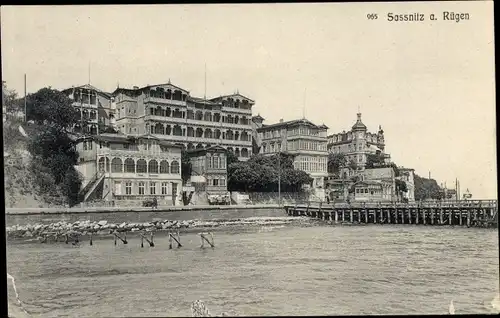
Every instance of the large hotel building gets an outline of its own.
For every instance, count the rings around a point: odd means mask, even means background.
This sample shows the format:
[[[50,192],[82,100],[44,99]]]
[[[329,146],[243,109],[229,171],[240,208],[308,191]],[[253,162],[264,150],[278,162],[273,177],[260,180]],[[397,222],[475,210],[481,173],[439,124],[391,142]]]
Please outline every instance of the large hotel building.
[[[281,121],[278,123],[267,125],[263,124],[264,119],[259,115],[252,118],[256,129],[256,142],[260,147],[260,153],[265,155],[270,154],[275,154],[279,152],[285,152],[296,155],[294,161],[294,168],[307,172],[313,179],[313,188],[324,188],[325,177],[328,177],[327,166],[328,155],[327,148],[327,126],[314,124],[306,119],[302,119],[289,121]]]
[[[251,120],[254,101],[238,93],[214,98],[207,100],[190,96],[189,91],[176,86],[170,83],[141,87],[133,87],[132,89],[118,88],[112,93],[116,110],[116,128],[124,134],[144,134],[148,133],[160,139],[164,139],[183,146],[189,150],[206,148],[217,145],[235,153],[240,160],[247,160],[252,154],[252,131]]]

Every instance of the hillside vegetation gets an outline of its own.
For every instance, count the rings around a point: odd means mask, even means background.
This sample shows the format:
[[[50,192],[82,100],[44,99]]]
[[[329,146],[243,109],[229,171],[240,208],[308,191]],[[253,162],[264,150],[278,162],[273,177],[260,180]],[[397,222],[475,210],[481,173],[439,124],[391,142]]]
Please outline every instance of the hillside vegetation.
[[[5,164],[4,168],[5,202],[5,207],[22,208],[49,207],[68,205],[72,206],[78,203],[78,194],[81,184],[81,177],[73,166],[77,164],[78,156],[74,144],[68,133],[68,128],[78,121],[79,115],[71,105],[71,101],[63,94],[50,88],[43,88],[37,92],[27,96],[27,103],[28,124],[13,116],[8,116],[3,126]],[[16,96],[16,92],[8,91],[4,99],[8,113],[13,114],[24,106]],[[28,136],[23,135],[19,129],[21,125]]]

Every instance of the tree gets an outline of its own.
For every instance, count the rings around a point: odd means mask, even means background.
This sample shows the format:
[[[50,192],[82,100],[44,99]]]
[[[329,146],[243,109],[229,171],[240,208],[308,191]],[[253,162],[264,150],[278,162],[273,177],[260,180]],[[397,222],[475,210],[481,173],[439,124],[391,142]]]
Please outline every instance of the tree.
[[[42,88],[37,92],[29,95],[27,102],[28,120],[34,120],[37,125],[35,131],[30,136],[27,147],[32,156],[32,160],[30,164],[30,169],[34,176],[34,180],[40,192],[51,196],[63,196],[68,204],[72,206],[79,202],[78,193],[81,187],[82,178],[74,166],[78,163],[78,153],[75,147],[75,141],[69,136],[68,131],[79,120],[79,113],[71,106],[71,102],[64,94],[49,88]]]
[[[436,180],[432,179],[423,178],[415,174],[414,176],[415,196],[415,200],[419,201],[429,199],[442,199],[442,193],[441,189],[437,183]]]
[[[227,166],[231,165],[232,163],[239,162],[239,161],[238,157],[233,153],[235,152],[227,151],[226,154],[226,162]]]
[[[278,158],[278,155],[271,156],[255,155],[245,162],[233,162],[228,165],[228,188],[230,191],[261,192],[274,192],[278,191],[278,181],[280,178],[281,190],[285,192],[296,192],[301,190],[303,184],[307,184],[312,182],[312,178],[308,174],[303,171],[294,169],[293,164],[294,156],[286,153],[281,153]],[[281,174],[279,174],[279,170],[278,160],[281,167]]]
[[[385,165],[385,160],[384,156],[380,153],[375,153],[377,154],[369,154],[367,155],[367,159],[365,167],[369,169],[377,167],[380,167]]]
[[[407,193],[408,192],[407,183],[402,180],[396,179],[395,182],[395,187],[396,193],[398,197],[402,197],[403,195],[403,193]]]
[[[43,88],[33,94],[28,94],[26,104],[27,112],[27,120],[31,120],[40,125],[50,124],[63,129],[67,129],[71,128],[76,124],[81,122],[81,118],[80,113],[72,106],[72,102],[65,94],[50,88]]]
[[[347,160],[344,154],[342,153],[329,153],[328,158],[328,166],[327,164],[328,173],[339,175],[340,171],[341,168],[347,165]]]

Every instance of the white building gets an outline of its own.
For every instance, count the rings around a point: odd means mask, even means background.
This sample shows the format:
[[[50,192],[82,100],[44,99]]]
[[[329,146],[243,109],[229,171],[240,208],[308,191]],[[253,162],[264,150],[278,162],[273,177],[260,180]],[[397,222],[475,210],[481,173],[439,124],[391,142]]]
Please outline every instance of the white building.
[[[306,119],[294,120],[285,122],[282,120],[278,123],[270,125],[262,125],[263,117],[257,116],[252,119],[257,127],[258,140],[260,143],[260,153],[265,155],[270,154],[275,154],[279,152],[286,152],[295,155],[294,164],[294,168],[300,170],[307,172],[313,179],[313,188],[324,188],[324,179],[328,176],[327,167],[328,154],[327,149],[327,131],[328,127],[324,125],[316,125]]]
[[[137,136],[120,134],[101,134],[96,136],[79,137],[77,144],[80,161],[76,168],[84,178],[82,193],[84,201],[93,200],[114,201],[119,205],[139,205],[143,201],[149,198],[156,197],[160,205],[176,205],[180,203],[182,187],[181,170],[181,147],[164,141],[150,135]]]

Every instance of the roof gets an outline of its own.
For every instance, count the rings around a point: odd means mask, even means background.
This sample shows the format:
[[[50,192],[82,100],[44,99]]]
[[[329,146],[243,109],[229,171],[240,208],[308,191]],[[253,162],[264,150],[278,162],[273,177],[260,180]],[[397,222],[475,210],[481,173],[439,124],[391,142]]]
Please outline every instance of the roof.
[[[190,96],[188,96],[188,101],[192,101],[196,103],[211,105],[221,105],[218,103],[214,102],[210,100],[208,100],[201,98]]]
[[[240,98],[245,99],[251,102],[251,103],[255,103],[255,101],[239,93],[233,93],[235,94],[225,95],[224,95],[210,99],[213,101],[216,101],[228,98]]]
[[[114,92],[112,93],[113,95],[120,91],[131,92],[141,91],[148,88],[160,86],[170,86],[173,88],[175,88],[184,92],[188,94],[189,96],[189,91],[186,90],[178,86],[171,84],[170,81],[168,83],[149,85],[147,85],[142,87],[136,88],[116,88]]]
[[[381,185],[383,183],[382,180],[362,180],[364,181],[359,181],[354,184],[354,186],[363,185]]]
[[[201,153],[212,152],[228,152],[226,151],[228,150],[223,147],[218,145],[214,145],[207,148],[196,149],[188,150],[188,152],[190,155],[203,154]]]
[[[153,139],[159,142],[160,145],[171,147],[182,148],[182,146],[159,138],[155,136],[150,134],[136,135],[131,135],[120,133],[112,134],[114,133],[103,133],[103,134],[88,136],[81,136],[75,140],[78,142],[85,140],[90,139],[97,141],[116,142],[127,142],[132,143],[136,141],[136,140]]]
[[[86,89],[93,90],[109,98],[113,95],[112,94],[101,90],[90,84],[86,84],[84,85],[78,86],[65,89],[62,90],[62,92],[66,92],[76,88]]]
[[[310,121],[304,118],[302,119],[287,121],[282,122],[269,125],[264,125],[260,128],[256,129],[260,131],[268,129],[269,128],[274,128],[283,126],[287,127],[299,125],[304,125],[311,126],[317,128],[326,129],[322,127],[322,126],[327,127],[323,125],[321,126],[320,126],[316,125]]]
[[[364,172],[365,180],[372,180],[387,179],[391,179],[394,175],[394,169],[391,167],[385,167],[383,168],[377,168],[365,169]]]
[[[255,119],[256,119],[264,120],[264,118],[259,115],[261,114],[259,114],[255,116],[252,116],[252,120]]]
[[[352,126],[352,130],[365,130],[367,129],[366,125],[363,124],[361,120],[361,113],[358,113],[357,115],[357,119],[356,123]]]

